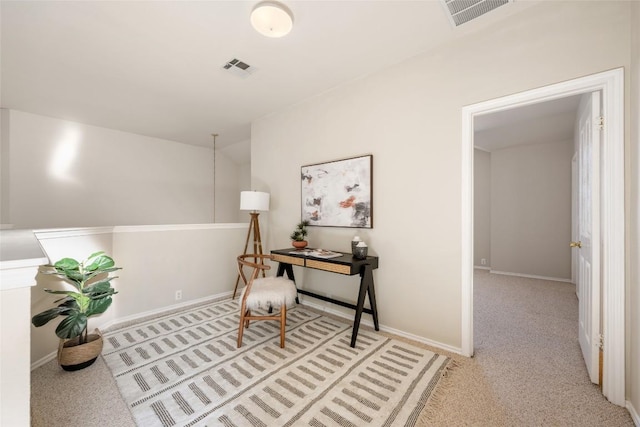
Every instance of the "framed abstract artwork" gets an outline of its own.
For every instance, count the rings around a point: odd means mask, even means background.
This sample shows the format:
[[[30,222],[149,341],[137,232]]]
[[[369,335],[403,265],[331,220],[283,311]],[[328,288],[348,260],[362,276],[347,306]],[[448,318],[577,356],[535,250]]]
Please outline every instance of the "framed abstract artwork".
[[[301,171],[301,182],[302,220],[308,220],[310,225],[323,226],[362,228],[372,228],[372,169],[373,155],[366,155],[358,157],[310,165],[302,166]]]

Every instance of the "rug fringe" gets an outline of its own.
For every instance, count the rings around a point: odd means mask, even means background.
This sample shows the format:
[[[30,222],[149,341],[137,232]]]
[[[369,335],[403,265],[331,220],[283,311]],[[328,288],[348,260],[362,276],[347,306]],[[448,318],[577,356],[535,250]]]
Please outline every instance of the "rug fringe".
[[[439,379],[424,408],[419,415],[417,422],[416,427],[430,425],[430,421],[435,417],[438,412],[442,410],[442,404],[443,396],[451,387],[451,383],[449,378],[451,373],[460,367],[460,363],[454,359],[450,359],[444,369],[442,370],[440,379]]]

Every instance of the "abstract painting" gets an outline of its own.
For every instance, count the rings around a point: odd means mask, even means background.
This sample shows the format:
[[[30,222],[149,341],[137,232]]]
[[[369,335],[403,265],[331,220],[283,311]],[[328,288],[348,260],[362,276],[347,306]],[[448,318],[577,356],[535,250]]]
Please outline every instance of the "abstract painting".
[[[372,228],[372,154],[358,157],[304,166],[301,169],[302,220],[308,220],[310,225],[361,228]]]

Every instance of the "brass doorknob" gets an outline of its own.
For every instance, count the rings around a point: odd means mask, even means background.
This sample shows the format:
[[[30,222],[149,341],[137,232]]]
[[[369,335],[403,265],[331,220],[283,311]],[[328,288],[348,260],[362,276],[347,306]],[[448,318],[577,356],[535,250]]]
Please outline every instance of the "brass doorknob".
[[[582,246],[582,245],[581,241],[573,242],[574,241],[570,242],[570,247],[574,247],[581,248]]]

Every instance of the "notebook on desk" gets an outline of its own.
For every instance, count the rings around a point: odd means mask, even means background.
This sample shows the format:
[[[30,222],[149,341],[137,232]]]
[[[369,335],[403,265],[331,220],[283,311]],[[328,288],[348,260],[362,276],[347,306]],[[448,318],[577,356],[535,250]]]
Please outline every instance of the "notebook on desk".
[[[288,253],[299,255],[319,258],[326,259],[332,258],[339,257],[343,255],[342,253],[321,249],[320,248],[312,249],[310,248],[308,249],[299,249],[291,251]]]

